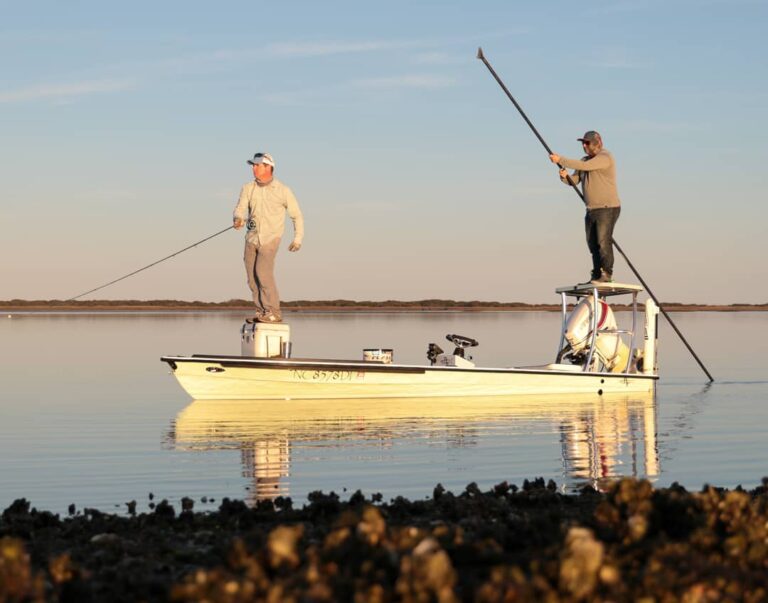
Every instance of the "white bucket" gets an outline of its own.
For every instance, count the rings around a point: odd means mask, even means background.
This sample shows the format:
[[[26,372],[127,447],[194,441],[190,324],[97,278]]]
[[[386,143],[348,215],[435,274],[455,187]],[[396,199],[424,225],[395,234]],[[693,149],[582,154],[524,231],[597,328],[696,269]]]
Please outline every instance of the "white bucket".
[[[387,364],[392,363],[393,353],[393,349],[386,349],[378,348],[374,349],[363,349],[363,361],[373,361],[385,363]]]

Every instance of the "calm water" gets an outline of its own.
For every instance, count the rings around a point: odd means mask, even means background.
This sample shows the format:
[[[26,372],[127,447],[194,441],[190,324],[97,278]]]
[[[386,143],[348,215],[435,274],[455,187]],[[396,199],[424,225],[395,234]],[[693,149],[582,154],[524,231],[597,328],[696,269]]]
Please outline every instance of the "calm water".
[[[140,511],[148,509],[149,494],[175,502],[185,495],[196,499],[196,509],[215,508],[223,496],[254,500],[282,494],[303,502],[312,490],[376,493],[420,498],[429,495],[438,482],[457,492],[474,480],[484,489],[504,480],[515,483],[538,476],[554,479],[564,491],[626,475],[647,477],[660,486],[676,481],[695,489],[705,484],[754,487],[768,471],[768,372],[765,367],[768,313],[672,315],[718,381],[711,386],[661,317],[660,362],[662,376],[656,397],[508,399],[422,402],[416,405],[396,401],[342,402],[192,402],[158,358],[163,354],[211,353],[238,354],[241,316],[203,313],[182,315],[3,315],[0,321],[0,510],[21,496],[40,508],[65,514],[68,504],[122,512],[127,501],[136,500]],[[558,344],[559,316],[551,313],[487,313],[383,314],[370,315],[286,314],[292,328],[294,357],[359,358],[364,347],[392,347],[396,362],[424,362],[429,341],[448,349],[445,333],[460,333],[480,340],[474,359],[480,365],[511,366],[551,362]]]

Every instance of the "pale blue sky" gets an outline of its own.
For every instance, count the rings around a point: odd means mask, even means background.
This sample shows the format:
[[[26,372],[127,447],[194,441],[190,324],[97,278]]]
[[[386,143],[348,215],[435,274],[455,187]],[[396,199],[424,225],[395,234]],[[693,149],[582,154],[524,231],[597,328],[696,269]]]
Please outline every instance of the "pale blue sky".
[[[283,299],[418,299],[431,297],[552,303],[554,287],[584,279],[590,268],[579,198],[561,184],[543,149],[475,54],[479,46],[552,148],[567,157],[581,154],[576,138],[588,129],[598,129],[617,160],[623,212],[614,236],[662,301],[767,303],[766,254],[768,135],[768,4],[763,0],[634,0],[575,4],[563,2],[340,2],[0,2],[0,165],[0,299],[68,298],[138,268],[228,226],[239,189],[251,176],[246,159],[256,151],[270,151],[277,160],[276,176],[294,189],[306,218],[306,239],[299,254],[289,254],[290,223],[276,271]],[[91,296],[100,299],[161,298],[216,300],[249,297],[242,266],[242,232],[229,232],[185,254]],[[616,280],[635,281],[622,260],[617,258]]]

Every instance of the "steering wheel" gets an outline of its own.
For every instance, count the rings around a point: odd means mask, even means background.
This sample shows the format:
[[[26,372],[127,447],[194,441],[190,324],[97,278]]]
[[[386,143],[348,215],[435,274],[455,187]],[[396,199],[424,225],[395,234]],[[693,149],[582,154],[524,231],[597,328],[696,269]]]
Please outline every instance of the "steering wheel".
[[[467,337],[455,334],[447,334],[446,339],[457,347],[463,349],[471,347],[475,347],[479,345],[479,343],[477,340]]]

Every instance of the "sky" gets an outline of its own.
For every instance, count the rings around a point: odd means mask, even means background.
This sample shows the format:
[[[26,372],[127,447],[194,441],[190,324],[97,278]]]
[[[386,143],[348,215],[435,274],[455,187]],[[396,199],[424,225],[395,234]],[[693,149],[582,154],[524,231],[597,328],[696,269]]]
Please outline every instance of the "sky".
[[[275,176],[294,190],[305,217],[306,236],[300,253],[287,252],[293,231],[289,220],[275,269],[282,299],[412,300],[430,298],[558,303],[553,289],[585,279],[592,268],[583,233],[583,206],[576,193],[560,183],[545,150],[476,55],[479,47],[551,148],[567,158],[582,155],[576,138],[595,128],[616,158],[622,213],[614,237],[658,298],[663,302],[767,303],[766,254],[768,135],[768,3],[763,0],[597,0],[585,3],[490,1],[288,2],[9,2],[0,0],[0,299],[68,299],[142,267],[228,227],[241,186],[253,177],[245,161],[257,151],[271,152],[277,163]],[[90,299],[168,299],[218,301],[249,298],[242,261],[243,231],[229,231],[172,259],[86,297]],[[638,282],[619,255],[613,276],[619,282]]]

